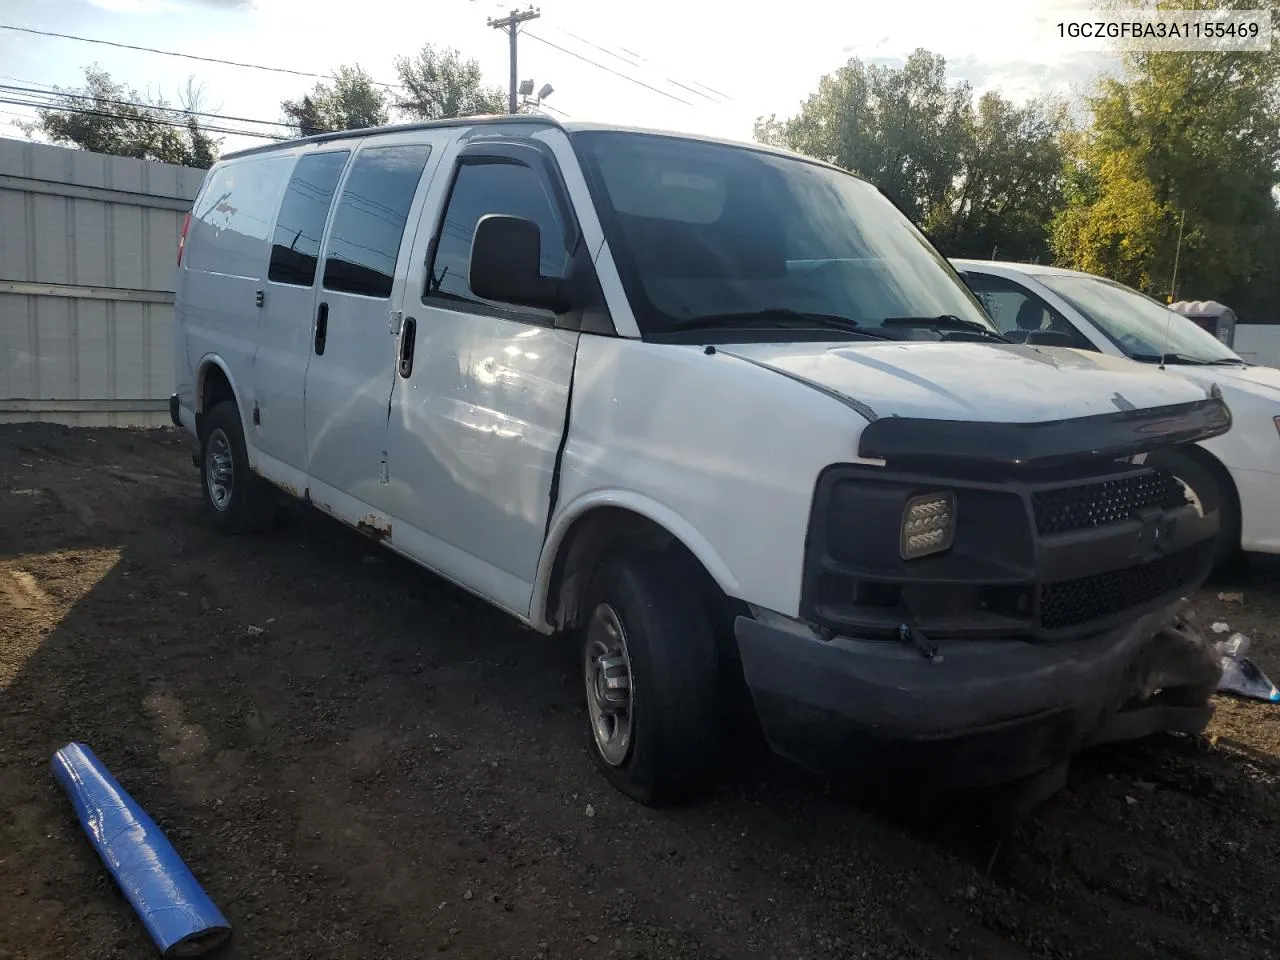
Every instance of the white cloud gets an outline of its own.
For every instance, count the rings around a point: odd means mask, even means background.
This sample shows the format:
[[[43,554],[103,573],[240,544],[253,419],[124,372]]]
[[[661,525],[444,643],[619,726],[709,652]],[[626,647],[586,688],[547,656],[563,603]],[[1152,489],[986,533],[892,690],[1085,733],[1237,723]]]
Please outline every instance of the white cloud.
[[[90,5],[111,13],[134,14],[153,14],[178,12],[182,9],[181,5],[171,0],[86,0]]]

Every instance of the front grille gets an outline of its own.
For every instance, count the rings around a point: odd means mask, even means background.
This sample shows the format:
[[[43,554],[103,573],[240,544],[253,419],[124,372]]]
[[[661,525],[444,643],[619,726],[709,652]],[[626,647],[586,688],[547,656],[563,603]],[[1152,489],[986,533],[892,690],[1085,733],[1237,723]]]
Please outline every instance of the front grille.
[[[1177,592],[1190,585],[1202,571],[1214,542],[1210,540],[1145,564],[1106,573],[1044,585],[1041,595],[1041,624],[1044,629],[1051,630],[1074,626],[1111,616]]]
[[[1170,510],[1185,505],[1188,501],[1181,483],[1168,472],[1150,470],[1137,474],[1076,486],[1037,491],[1032,496],[1032,504],[1039,535],[1050,535],[1123,523],[1133,518],[1142,511],[1150,509]]]

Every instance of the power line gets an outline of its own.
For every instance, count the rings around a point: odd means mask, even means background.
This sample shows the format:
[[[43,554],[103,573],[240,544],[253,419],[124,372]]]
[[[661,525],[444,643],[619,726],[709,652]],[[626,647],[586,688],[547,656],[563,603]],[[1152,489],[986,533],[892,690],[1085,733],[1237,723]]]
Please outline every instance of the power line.
[[[270,121],[251,118],[129,101],[111,99],[59,90],[45,90],[29,87],[0,84],[0,91],[11,93],[85,100],[98,104],[107,104],[193,117],[201,117],[229,121],[290,128],[290,124],[280,121]],[[63,107],[50,105],[49,109],[61,110]]]
[[[563,33],[571,38],[594,48],[630,66],[639,66],[639,61],[630,59],[578,35],[566,30],[559,30]]]
[[[222,59],[106,40],[4,24],[0,24],[0,29],[42,36],[65,39],[92,44],[98,44],[185,59],[315,79],[332,82],[333,76],[311,72]],[[404,85],[372,80],[375,85],[398,90],[408,90]],[[544,104],[545,108],[568,117],[564,111]],[[239,122],[266,123],[272,122],[246,118]],[[8,77],[26,83],[34,83],[20,78]]]
[[[0,24],[0,29],[29,34],[102,45],[192,60],[309,78],[331,81],[334,77],[326,75],[280,67],[235,61],[113,41],[5,24]],[[378,81],[370,81],[376,85],[390,88],[405,89],[402,85]]]
[[[632,60],[588,39],[566,30],[558,30],[569,37],[633,67],[639,67],[641,62],[650,63],[647,59],[631,51],[625,51],[636,59]],[[718,105],[732,99],[721,94],[713,96],[703,92],[687,84],[666,75],[664,70],[660,70],[663,74],[663,80],[686,91]]]
[[[66,107],[54,108],[43,102],[0,97],[0,104],[6,104],[56,112],[107,118],[129,123],[145,123],[176,128],[187,129],[189,124],[180,120],[168,120],[151,117],[126,117],[119,114],[76,107]],[[211,126],[202,126],[202,132],[239,136],[277,141],[284,141],[292,138],[259,132]]]
[[[524,35],[620,78],[687,106],[694,106],[689,101],[613,69],[600,63],[539,36],[525,29]]]

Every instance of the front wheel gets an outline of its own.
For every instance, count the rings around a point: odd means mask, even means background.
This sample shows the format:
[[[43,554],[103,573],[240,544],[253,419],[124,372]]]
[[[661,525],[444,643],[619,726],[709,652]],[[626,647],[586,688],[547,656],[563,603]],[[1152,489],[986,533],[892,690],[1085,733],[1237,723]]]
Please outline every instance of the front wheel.
[[[579,621],[586,702],[588,747],[598,767],[618,790],[643,803],[656,806],[686,799],[708,789],[713,783],[723,719],[718,658],[711,617],[687,578],[680,579],[674,558],[657,553],[639,553],[606,560],[597,570],[586,593]]]

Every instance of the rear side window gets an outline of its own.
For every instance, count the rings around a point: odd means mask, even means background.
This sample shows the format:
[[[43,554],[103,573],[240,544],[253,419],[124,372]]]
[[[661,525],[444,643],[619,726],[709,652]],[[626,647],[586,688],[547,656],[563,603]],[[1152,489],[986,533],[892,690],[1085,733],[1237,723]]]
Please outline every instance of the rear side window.
[[[267,240],[271,221],[284,188],[292,161],[288,156],[265,156],[227,163],[214,169],[194,206],[185,247],[184,263],[188,269],[260,280],[267,255]]]
[[[542,179],[528,166],[513,161],[486,161],[477,163],[466,163],[459,168],[439,235],[428,294],[478,303],[489,303],[471,293],[468,280],[472,238],[479,219],[487,214],[506,214],[531,220],[540,226],[541,250],[541,273],[547,277],[564,278],[568,261],[564,240],[564,228]],[[509,310],[509,305],[494,305]],[[541,314],[546,311],[528,311]]]
[[[325,265],[323,286],[329,290],[387,299],[391,293],[396,263],[409,210],[431,149],[428,144],[368,148],[357,155],[342,191],[331,232]]]
[[[310,287],[314,282],[322,237],[334,193],[349,155],[349,151],[309,154],[299,159],[286,189],[274,233],[268,276],[269,281]]]

